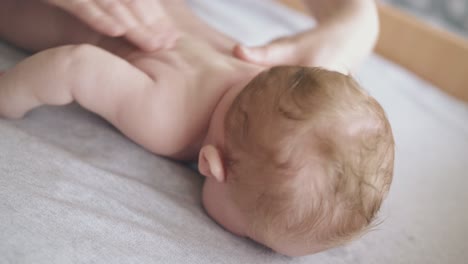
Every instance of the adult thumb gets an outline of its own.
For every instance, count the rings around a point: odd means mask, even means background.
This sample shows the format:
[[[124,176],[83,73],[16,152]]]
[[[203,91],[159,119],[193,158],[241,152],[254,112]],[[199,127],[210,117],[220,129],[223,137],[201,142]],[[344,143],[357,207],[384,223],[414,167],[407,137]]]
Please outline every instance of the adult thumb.
[[[271,65],[271,56],[272,50],[270,46],[268,45],[264,46],[252,47],[247,47],[239,44],[237,45],[236,45],[233,51],[233,55],[238,58],[245,61],[261,65]]]

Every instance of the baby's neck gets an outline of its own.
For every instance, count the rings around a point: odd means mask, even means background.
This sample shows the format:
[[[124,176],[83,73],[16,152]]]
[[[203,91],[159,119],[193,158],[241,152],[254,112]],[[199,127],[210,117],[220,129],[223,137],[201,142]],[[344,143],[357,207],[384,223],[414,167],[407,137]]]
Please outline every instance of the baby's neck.
[[[224,145],[224,122],[227,112],[237,96],[254,77],[264,70],[264,67],[259,66],[238,61],[236,67],[230,72],[225,72],[226,80],[230,80],[224,89],[224,92],[220,98],[215,108],[211,117],[209,126],[205,137],[200,147],[211,144],[222,148]]]

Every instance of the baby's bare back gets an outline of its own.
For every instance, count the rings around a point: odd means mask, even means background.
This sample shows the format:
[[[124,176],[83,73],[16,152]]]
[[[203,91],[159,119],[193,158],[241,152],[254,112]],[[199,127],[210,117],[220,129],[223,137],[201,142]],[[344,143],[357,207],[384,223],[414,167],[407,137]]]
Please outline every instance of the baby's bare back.
[[[169,143],[171,152],[161,153],[174,158],[189,159],[196,158],[203,139],[208,128],[213,111],[233,78],[231,73],[234,68],[235,60],[231,54],[235,41],[214,29],[193,14],[184,1],[165,0],[161,2],[181,33],[180,38],[173,49],[151,53],[145,53],[116,39],[107,39],[102,47],[120,56],[153,79],[155,83],[153,88],[158,90],[158,93],[151,93],[159,98],[148,97],[144,98],[158,104],[157,109],[163,114],[159,116],[158,123],[163,123],[164,130],[159,132],[157,136],[166,138],[165,142]],[[159,147],[144,146],[154,152],[161,154]],[[148,130],[140,133],[153,133]],[[145,125],[141,124],[143,130]],[[151,114],[147,114],[149,119]]]
[[[206,25],[191,13],[185,5],[174,5],[167,7],[173,17],[184,18],[176,23],[182,32],[180,38],[173,49],[152,53],[145,53],[140,51],[121,40],[102,37],[98,42],[86,42],[82,44],[54,47],[40,52],[20,63],[0,78],[0,90],[1,100],[0,116],[18,118],[34,108],[43,104],[56,105],[63,105],[75,100],[85,108],[105,118],[130,138],[152,152],[175,158],[191,159],[196,157],[198,150],[207,130],[211,115],[232,77],[226,73],[233,70],[233,57],[226,55],[233,42]],[[71,27],[66,31],[73,31]]]
[[[150,94],[155,97],[142,98],[158,104],[157,108],[164,116],[159,116],[159,122],[164,122],[164,131],[160,131],[158,136],[164,137],[173,142],[174,153],[163,153],[175,158],[185,158],[191,156],[196,156],[209,124],[212,113],[226,88],[225,84],[229,82],[225,73],[232,68],[231,63],[232,59],[217,51],[207,43],[190,35],[183,35],[177,42],[175,47],[171,50],[153,53],[146,53],[136,50],[125,55],[126,60],[154,80],[154,89],[159,92]],[[150,111],[145,112],[142,108],[142,114],[148,115],[148,120],[151,119]],[[158,149],[151,149],[151,145],[146,147],[157,153]],[[145,124],[140,124],[144,130]]]

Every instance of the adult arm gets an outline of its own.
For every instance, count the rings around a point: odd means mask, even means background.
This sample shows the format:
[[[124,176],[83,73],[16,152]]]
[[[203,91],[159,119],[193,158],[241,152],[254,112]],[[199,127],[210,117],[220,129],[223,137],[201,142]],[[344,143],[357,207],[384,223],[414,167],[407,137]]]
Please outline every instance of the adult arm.
[[[303,0],[306,6],[317,22],[317,27],[295,35],[277,39],[263,46],[255,47],[245,47],[239,44],[234,50],[234,55],[244,60],[254,63],[268,66],[281,65],[291,65],[318,66],[347,73],[353,69],[373,50],[378,36],[379,26],[375,0]]]
[[[169,16],[166,13],[163,6],[159,0],[42,0],[46,3],[58,7],[79,18],[89,26],[98,32],[108,36],[117,37],[124,37],[141,49],[147,51],[153,51],[171,47],[174,43],[178,36],[177,31]]]

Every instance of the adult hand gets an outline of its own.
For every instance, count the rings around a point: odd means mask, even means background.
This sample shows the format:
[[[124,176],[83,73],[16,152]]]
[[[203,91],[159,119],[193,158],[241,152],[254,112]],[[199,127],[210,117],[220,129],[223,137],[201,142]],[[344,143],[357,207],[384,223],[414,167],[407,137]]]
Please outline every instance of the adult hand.
[[[266,66],[285,65],[290,65],[315,66],[337,71],[347,74],[357,66],[372,50],[375,44],[378,34],[378,22],[375,9],[370,1],[366,1],[356,0],[355,6],[349,4],[351,1],[338,2],[347,4],[337,11],[329,12],[326,16],[320,17],[318,27],[292,36],[276,39],[266,45],[255,47],[246,47],[239,44],[234,49],[233,53],[235,57],[253,63]],[[310,1],[318,4],[319,1]],[[332,3],[325,1],[321,1],[324,3]]]
[[[153,51],[172,47],[178,36],[176,28],[169,17],[167,16],[163,7],[158,0],[42,0],[47,3],[58,7],[76,16],[95,30],[105,35],[115,37],[124,37],[141,49],[147,51]]]
[[[266,45],[255,47],[246,47],[238,44],[234,49],[234,56],[251,63],[265,66],[288,65],[297,65],[315,67],[322,67],[327,69],[341,72],[347,74],[362,56],[367,54],[367,52],[362,53],[357,51],[359,48],[359,42],[351,41],[345,39],[335,32],[322,28],[301,33],[293,36],[276,39]]]

